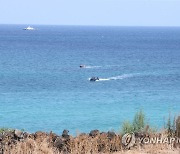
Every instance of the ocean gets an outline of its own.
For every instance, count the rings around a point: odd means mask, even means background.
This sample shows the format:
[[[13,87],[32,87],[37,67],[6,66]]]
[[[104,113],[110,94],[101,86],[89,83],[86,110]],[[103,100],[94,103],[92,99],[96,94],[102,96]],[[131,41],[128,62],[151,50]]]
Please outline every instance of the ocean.
[[[88,132],[94,129],[105,131],[113,130],[119,133],[122,123],[127,120],[131,121],[137,111],[143,110],[146,116],[147,122],[151,125],[158,128],[163,128],[170,114],[172,117],[180,114],[180,27],[115,27],[81,26],[53,26],[31,25],[37,30],[31,31],[21,30],[28,25],[0,25],[0,127],[23,129],[28,132],[43,131],[47,132],[52,131],[59,134],[65,129],[69,130],[71,135],[82,132]],[[88,79],[95,76],[101,79],[95,82],[90,82]],[[80,68],[79,65],[86,65],[86,68]]]

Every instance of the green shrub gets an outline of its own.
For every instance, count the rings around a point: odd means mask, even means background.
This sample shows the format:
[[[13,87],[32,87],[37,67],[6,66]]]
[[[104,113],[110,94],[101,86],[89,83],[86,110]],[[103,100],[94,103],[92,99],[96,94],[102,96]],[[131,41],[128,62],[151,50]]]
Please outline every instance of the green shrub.
[[[124,121],[126,122],[123,122],[122,127],[122,134],[131,133],[134,131],[133,125],[128,121]]]
[[[176,125],[175,122],[176,124],[176,118],[174,117],[173,121],[172,118],[170,114],[169,115],[167,122],[165,126],[165,128],[167,132],[168,137],[172,137],[175,135],[176,127],[175,129]]]
[[[180,137],[180,116],[178,116],[176,120],[176,129],[175,127],[176,131],[176,136],[179,137]]]
[[[141,109],[140,111],[136,113],[134,117],[133,124],[134,132],[140,132],[144,130],[145,126],[145,115]]]
[[[141,109],[140,111],[138,111],[135,115],[132,123],[128,121],[123,122],[122,127],[122,131],[121,129],[122,134],[129,133],[136,133],[144,131],[147,132],[152,130],[155,131],[155,129],[149,128],[149,124],[148,126],[145,119],[145,115]]]

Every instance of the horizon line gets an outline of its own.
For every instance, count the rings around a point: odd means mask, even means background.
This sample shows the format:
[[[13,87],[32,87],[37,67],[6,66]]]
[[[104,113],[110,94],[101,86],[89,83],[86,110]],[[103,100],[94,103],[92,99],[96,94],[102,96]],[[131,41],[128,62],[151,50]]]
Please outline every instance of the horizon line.
[[[70,24],[23,24],[25,23],[21,24],[19,24],[9,23],[11,24],[7,23],[0,23],[0,25],[32,25],[47,26],[78,26],[91,27],[89,26],[96,27],[180,27],[180,25],[177,26],[173,25],[94,25],[92,24],[93,25],[80,24],[78,25],[74,24],[76,25]]]

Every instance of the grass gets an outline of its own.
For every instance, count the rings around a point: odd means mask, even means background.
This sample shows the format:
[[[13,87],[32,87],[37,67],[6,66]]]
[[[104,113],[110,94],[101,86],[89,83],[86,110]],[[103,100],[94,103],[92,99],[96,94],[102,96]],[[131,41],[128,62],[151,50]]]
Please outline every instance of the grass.
[[[166,125],[165,130],[166,128],[168,137],[173,137],[175,134],[175,128],[176,130],[175,126],[175,122],[176,120],[175,119],[177,118],[174,117],[173,121],[172,118],[170,114],[169,115]]]
[[[157,129],[149,126],[147,122],[146,123],[146,118],[144,112],[141,110],[136,113],[132,122],[128,121],[124,121],[122,125],[121,134],[131,133],[135,133],[146,132],[153,133],[157,132]],[[165,125],[164,129],[165,129],[168,136],[169,137],[180,137],[180,116],[172,118],[170,114],[169,115],[169,116],[166,122],[165,121]]]
[[[146,126],[148,126],[146,121],[144,112],[141,110],[139,111],[135,114],[135,115],[132,123],[128,121],[123,122],[122,127],[122,134],[131,133],[136,133],[144,131]]]
[[[175,132],[177,137],[180,137],[180,116],[178,116],[176,120],[176,132]]]
[[[180,137],[180,116],[179,116],[176,118],[175,116],[173,119],[169,113],[169,116],[165,126],[165,129],[167,133],[168,137]]]
[[[13,129],[5,128],[0,128],[0,133],[2,133],[6,131],[13,131]]]
[[[133,123],[134,132],[140,132],[144,130],[146,123],[145,119],[145,115],[141,109],[140,111],[136,113],[134,118]]]

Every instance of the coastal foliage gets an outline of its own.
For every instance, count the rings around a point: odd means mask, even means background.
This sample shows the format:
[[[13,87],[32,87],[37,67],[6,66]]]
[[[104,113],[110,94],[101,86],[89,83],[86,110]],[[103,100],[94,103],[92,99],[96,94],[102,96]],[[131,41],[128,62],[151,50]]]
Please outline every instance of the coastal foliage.
[[[144,130],[147,125],[145,118],[145,115],[143,111],[141,110],[139,111],[135,114],[135,115],[132,123],[128,121],[123,122],[122,127],[122,134],[136,132],[140,132]]]
[[[124,134],[129,133],[133,133],[134,131],[133,125],[128,121],[124,121],[122,127],[122,133]]]
[[[145,119],[145,115],[141,109],[140,111],[136,113],[134,118],[133,123],[134,132],[138,132],[143,131],[145,127],[145,122],[146,124]]]
[[[5,128],[0,128],[0,133],[2,133],[6,131],[13,131],[13,129]]]
[[[172,118],[170,114],[169,115],[169,116],[165,124],[165,127],[164,127],[169,138],[170,137],[180,137],[180,116]]]
[[[173,120],[172,119],[170,113],[166,124],[165,130],[166,128],[167,132],[167,134],[170,138],[171,137],[175,135],[175,116]]]
[[[180,116],[178,116],[176,120],[176,136],[179,137],[180,137]]]

